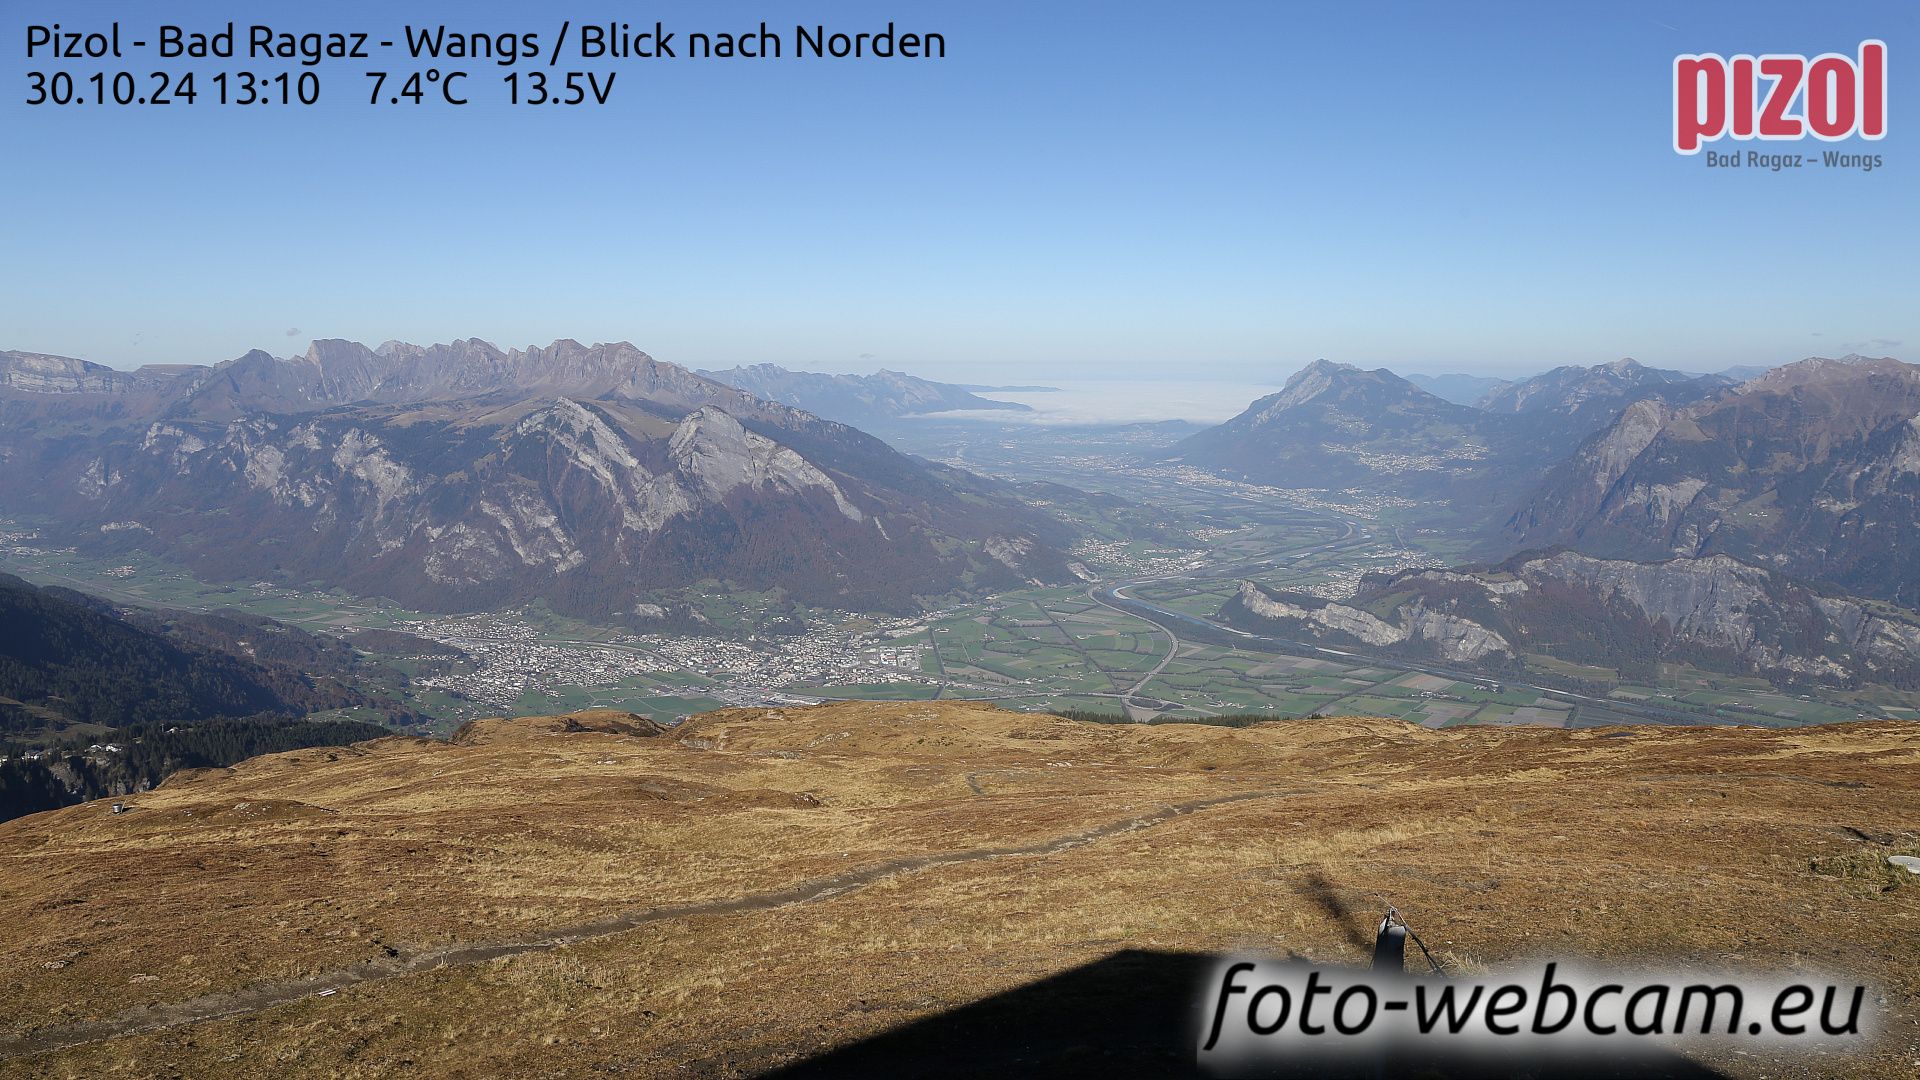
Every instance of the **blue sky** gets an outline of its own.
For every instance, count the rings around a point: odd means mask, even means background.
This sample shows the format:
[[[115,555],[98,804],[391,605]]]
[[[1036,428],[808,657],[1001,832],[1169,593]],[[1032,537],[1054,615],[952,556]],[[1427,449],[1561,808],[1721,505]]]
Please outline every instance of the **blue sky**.
[[[87,4],[7,0],[0,237],[0,344],[115,363],[214,362],[256,347],[293,353],[314,336],[430,341],[478,335],[503,345],[620,338],[690,367],[762,362],[832,372],[888,366],[957,380],[1164,374],[1262,381],[1321,357],[1406,371],[1521,371],[1621,357],[1698,370],[1859,350],[1920,361],[1920,204],[1906,123],[1920,112],[1907,67],[1920,5],[1541,3],[616,3],[331,4]],[[949,45],[945,61],[619,61],[615,104],[597,109],[510,109],[493,69],[470,63],[473,106],[372,109],[351,66],[323,66],[323,104],[313,109],[24,107],[26,24],[152,27],[156,7],[181,24],[267,23],[295,31],[363,28],[396,37],[403,22],[554,34],[559,20],[660,19],[681,32],[769,24],[939,30]],[[1676,52],[1851,52],[1864,36],[1890,43],[1890,135],[1834,147],[1882,154],[1874,173],[1714,171],[1669,149],[1670,68]],[[176,66],[141,56],[129,68]]]

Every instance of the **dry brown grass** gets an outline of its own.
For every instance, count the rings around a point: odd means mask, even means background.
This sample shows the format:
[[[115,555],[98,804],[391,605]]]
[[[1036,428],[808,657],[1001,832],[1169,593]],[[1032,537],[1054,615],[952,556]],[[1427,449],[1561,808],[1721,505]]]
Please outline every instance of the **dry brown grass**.
[[[1241,792],[1269,792],[1058,852],[937,865],[804,905],[670,919],[559,949],[372,982],[229,1019],[116,1038],[6,1061],[7,1075],[385,1075],[405,1067],[422,1075],[743,1075],[1129,948],[1287,952],[1322,961],[1357,961],[1367,921],[1392,901],[1440,952],[1470,970],[1533,955],[1669,965],[1730,955],[1755,968],[1803,967],[1854,974],[1884,987],[1892,1014],[1875,1059],[1848,1064],[1853,1075],[1912,1076],[1920,973],[1920,879],[1885,869],[1884,855],[1920,844],[1920,728],[1891,722],[1806,730],[1698,729],[1429,731],[1383,720],[1330,720],[1241,728],[1097,726],[965,705],[856,703],[810,709],[728,710],[653,739],[612,732],[607,715],[482,722],[452,745],[408,739],[278,755],[167,783],[118,817],[95,803],[0,825],[0,1038],[363,963],[391,963],[449,943],[518,940],[656,905],[748,895],[909,855],[1031,845],[1185,801]],[[1817,1067],[1734,1057],[1718,1066],[1775,1077]]]

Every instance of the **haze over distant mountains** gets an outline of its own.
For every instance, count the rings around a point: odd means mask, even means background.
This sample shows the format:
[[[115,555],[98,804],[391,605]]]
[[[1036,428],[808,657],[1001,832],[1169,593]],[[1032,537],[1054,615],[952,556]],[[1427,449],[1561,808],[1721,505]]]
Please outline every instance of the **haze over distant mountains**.
[[[1518,382],[1507,382],[1491,389],[1474,403],[1478,408],[1495,413],[1541,417],[1556,425],[1568,425],[1584,434],[1607,424],[1630,402],[1655,397],[1677,405],[1700,399],[1734,384],[1735,380],[1719,375],[1694,376],[1681,372],[1648,368],[1629,358],[1593,367],[1562,366]]]
[[[1167,451],[1166,458],[1278,486],[1345,487],[1458,495],[1467,488],[1499,487],[1509,497],[1608,424],[1636,401],[1658,401],[1678,407],[1721,393],[1738,384],[1722,375],[1698,376],[1652,368],[1627,359],[1592,367],[1562,366],[1521,381],[1496,381],[1470,405],[1447,400],[1384,368],[1368,371],[1319,359],[1293,375],[1280,392],[1261,398],[1233,419],[1183,440]],[[1454,392],[1469,388],[1463,377],[1447,384]]]
[[[719,371],[700,371],[701,375],[748,392],[765,400],[781,402],[826,418],[857,426],[873,426],[908,416],[956,410],[998,410],[1010,412],[1031,412],[1027,405],[978,397],[965,387],[925,380],[901,372],[882,370],[870,375],[836,375],[791,371],[768,363]]]
[[[1486,468],[1497,449],[1489,444],[1488,433],[1499,425],[1479,411],[1438,398],[1384,369],[1368,371],[1319,359],[1292,376],[1281,391],[1254,402],[1239,416],[1180,441],[1166,453],[1169,459],[1283,486],[1341,487],[1361,483],[1378,483],[1387,488],[1477,474]]]
[[[1499,390],[1535,380],[1535,375],[1509,377],[1463,373],[1442,374],[1411,373],[1406,375],[1407,380],[1443,399],[1464,405],[1479,405]],[[1681,379],[1701,379],[1709,374],[1719,376],[1731,383],[1742,382],[1765,373],[1770,368],[1753,365],[1739,365],[1711,373],[1663,372]],[[1609,363],[1594,367],[1571,366],[1554,369],[1558,371],[1595,371],[1614,366]],[[1623,364],[1631,361],[1618,361]]]
[[[1000,484],[904,455],[861,431],[719,383],[620,343],[589,346],[563,339],[543,348],[508,351],[474,339],[429,346],[318,340],[301,356],[279,359],[259,350],[211,368],[125,373],[65,357],[0,353],[0,510],[54,518],[88,546],[141,545],[185,559],[205,573],[338,585],[429,609],[488,608],[543,598],[561,610],[616,615],[651,595],[715,577],[752,589],[781,588],[805,602],[897,610],[957,589],[1071,578],[1061,554],[1071,531]]]
[[[1434,375],[1413,373],[1404,376],[1409,382],[1444,400],[1463,405],[1473,405],[1495,389],[1509,384],[1511,380],[1498,377],[1457,373]]]
[[[1560,368],[1518,383],[1498,383],[1473,407],[1446,400],[1385,369],[1368,371],[1319,359],[1292,376],[1281,391],[1258,400],[1237,417],[1184,439],[1166,451],[1165,458],[1257,482],[1285,487],[1350,488],[1393,496],[1451,500],[1463,507],[1507,510],[1516,494],[1632,401],[1655,396],[1688,402],[1728,384],[1716,375],[1697,379],[1624,360],[1593,368]]]

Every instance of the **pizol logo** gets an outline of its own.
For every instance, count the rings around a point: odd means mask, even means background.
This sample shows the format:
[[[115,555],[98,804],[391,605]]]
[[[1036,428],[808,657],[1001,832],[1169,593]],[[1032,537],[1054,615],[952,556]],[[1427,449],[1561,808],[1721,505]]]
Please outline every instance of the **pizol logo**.
[[[1887,46],[1883,40],[1861,41],[1855,58],[1831,52],[1809,58],[1798,54],[1739,55],[1687,54],[1674,58],[1673,150],[1682,155],[1697,155],[1705,144],[1729,136],[1736,140],[1798,140],[1809,136],[1825,141],[1836,141],[1855,136],[1870,141],[1885,138],[1887,123]]]

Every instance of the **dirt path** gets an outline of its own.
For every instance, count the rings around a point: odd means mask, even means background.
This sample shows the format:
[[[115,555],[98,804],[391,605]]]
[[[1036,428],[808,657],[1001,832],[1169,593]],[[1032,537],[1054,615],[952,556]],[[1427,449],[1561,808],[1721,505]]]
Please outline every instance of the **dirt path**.
[[[726,899],[657,906],[571,927],[538,939],[452,946],[383,962],[364,964],[297,981],[255,985],[227,993],[132,1009],[104,1020],[40,1029],[15,1038],[0,1039],[0,1059],[65,1049],[94,1042],[252,1013],[322,993],[440,968],[480,963],[521,954],[551,950],[669,920],[760,911],[830,899],[894,876],[946,865],[1000,858],[1050,855],[1160,823],[1187,813],[1236,802],[1299,794],[1291,789],[1239,793],[1172,804],[1154,811],[1031,845],[972,849],[894,859],[782,888]]]

